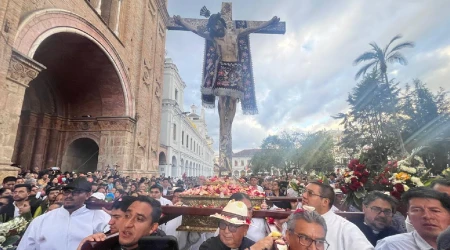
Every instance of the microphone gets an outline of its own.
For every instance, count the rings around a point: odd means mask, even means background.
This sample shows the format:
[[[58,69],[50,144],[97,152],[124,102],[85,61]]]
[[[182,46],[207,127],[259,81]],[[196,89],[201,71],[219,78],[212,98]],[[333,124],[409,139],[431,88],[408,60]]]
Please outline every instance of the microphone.
[[[437,239],[437,249],[442,250],[449,250],[450,248],[450,227],[448,227],[448,228],[440,233]]]

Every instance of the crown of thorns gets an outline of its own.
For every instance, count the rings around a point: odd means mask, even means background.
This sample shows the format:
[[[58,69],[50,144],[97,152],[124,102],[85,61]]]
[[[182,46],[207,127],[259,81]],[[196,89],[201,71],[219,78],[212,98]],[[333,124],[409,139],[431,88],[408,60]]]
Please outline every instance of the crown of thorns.
[[[205,17],[208,18],[209,18],[211,14],[210,11],[205,7],[207,6],[203,6],[201,10],[200,11],[200,15]]]

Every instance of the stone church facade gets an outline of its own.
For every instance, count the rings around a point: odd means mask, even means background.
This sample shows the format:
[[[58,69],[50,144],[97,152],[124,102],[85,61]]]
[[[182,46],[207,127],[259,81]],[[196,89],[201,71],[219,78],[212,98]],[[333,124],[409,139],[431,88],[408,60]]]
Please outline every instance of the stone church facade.
[[[118,164],[122,173],[134,176],[157,174],[158,169],[159,139],[165,48],[166,27],[169,19],[165,0],[1,0],[0,5],[1,38],[0,43],[0,169],[6,171],[11,164],[18,165],[25,169],[60,167],[64,171],[91,171]]]

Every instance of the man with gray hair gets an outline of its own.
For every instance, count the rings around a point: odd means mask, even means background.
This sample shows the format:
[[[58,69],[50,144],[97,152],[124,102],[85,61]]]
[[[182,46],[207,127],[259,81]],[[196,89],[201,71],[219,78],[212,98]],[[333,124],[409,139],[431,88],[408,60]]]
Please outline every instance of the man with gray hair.
[[[352,221],[364,234],[369,241],[375,246],[377,241],[386,237],[400,233],[391,226],[392,222],[392,217],[396,210],[397,202],[394,198],[381,192],[377,191],[372,191],[367,194],[363,202],[364,221]]]
[[[287,224],[286,238],[286,242],[290,249],[300,250],[315,249],[327,249],[329,245],[326,240],[327,226],[324,220],[321,215],[314,211],[309,211],[302,209],[297,209],[294,213],[289,216]]]

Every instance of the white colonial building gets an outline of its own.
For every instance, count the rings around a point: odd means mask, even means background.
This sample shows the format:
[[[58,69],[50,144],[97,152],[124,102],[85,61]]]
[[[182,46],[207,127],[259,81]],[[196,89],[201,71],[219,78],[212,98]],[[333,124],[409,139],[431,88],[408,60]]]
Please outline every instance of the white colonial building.
[[[213,172],[214,156],[214,152],[212,148],[213,140],[209,137],[203,108],[198,115],[196,106],[192,104],[190,112],[185,112],[183,105],[185,84],[179,75],[177,67],[169,57],[165,62],[163,95],[161,121],[161,129],[160,140],[161,148],[166,150],[160,152],[159,157],[159,166],[160,174],[173,177],[181,177],[185,172],[187,176],[211,176]]]
[[[240,176],[247,175],[251,173],[251,160],[254,155],[258,152],[262,150],[260,149],[246,149],[233,154],[232,158],[233,164],[232,166],[233,176]]]

